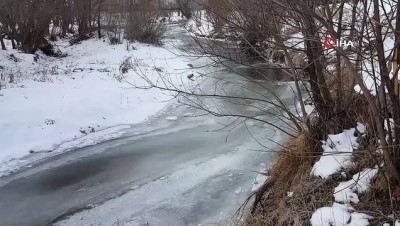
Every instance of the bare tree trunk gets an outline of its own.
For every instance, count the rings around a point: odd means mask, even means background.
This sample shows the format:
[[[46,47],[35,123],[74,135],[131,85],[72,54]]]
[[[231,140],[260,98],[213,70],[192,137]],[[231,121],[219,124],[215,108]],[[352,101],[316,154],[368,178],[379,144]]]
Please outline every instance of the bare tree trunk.
[[[336,61],[335,68],[336,66],[337,85],[336,93],[337,97],[337,106],[341,107],[342,105],[343,84],[342,72],[341,59],[341,55],[338,51],[336,54]],[[340,40],[342,33],[342,29],[343,11],[344,5],[341,5],[339,11],[338,27],[337,29],[338,37]]]
[[[89,25],[91,16],[89,15],[91,14],[90,7],[91,2],[90,2],[86,0],[80,0],[78,4],[78,26],[79,26],[78,30],[79,34],[87,34],[89,31]]]
[[[67,0],[64,0],[63,3],[62,8],[60,9],[63,11],[59,13],[61,14],[60,18],[62,26],[61,25],[62,32],[62,36],[65,36],[67,34],[69,27],[69,26],[71,22],[71,17],[72,17],[69,12],[70,12],[71,8],[70,7],[67,3]]]
[[[398,80],[400,65],[399,67],[400,61],[400,34],[397,32],[395,32],[395,44],[394,48],[393,69],[394,79],[395,93],[395,97],[396,95],[398,101],[399,97],[399,91],[400,87],[399,82],[399,78]],[[400,2],[397,2],[396,13],[397,17],[396,18],[396,31],[400,31]],[[394,154],[394,160],[397,166],[399,167],[400,165],[400,151],[398,147]],[[397,129],[398,125],[397,122],[396,122],[395,126]],[[400,134],[395,134],[396,136],[400,136]],[[399,172],[400,170],[399,168],[398,168]]]
[[[4,35],[0,34],[0,42],[2,50],[6,50],[6,47],[4,41],[3,36]]]
[[[184,16],[188,19],[191,19],[192,17],[192,11],[190,5],[190,1],[192,0],[177,0],[177,4],[178,8],[183,15]]]
[[[393,161],[391,154],[390,149],[387,144],[386,139],[385,131],[383,125],[383,121],[380,115],[372,96],[369,91],[364,84],[364,81],[354,68],[350,61],[346,57],[345,60],[348,65],[351,71],[362,91],[364,96],[368,102],[371,110],[371,115],[377,129],[379,140],[380,138],[380,146],[382,150],[385,161],[385,166],[390,176],[396,180],[397,184],[400,184],[400,175]]]
[[[15,29],[15,27],[12,27],[11,30],[10,41],[11,39],[12,47],[13,49],[17,49],[17,44],[15,42],[15,32],[16,34]]]
[[[386,86],[392,103],[392,113],[394,121],[394,130],[395,132],[394,141],[397,146],[389,149],[394,149],[393,157],[390,151],[385,158],[386,164],[391,166],[391,174],[396,180],[400,185],[400,173],[398,165],[398,159],[392,159],[398,155],[399,150],[398,145],[400,144],[399,140],[400,130],[399,128],[400,124],[400,105],[398,97],[395,95],[393,83],[390,80],[389,75],[389,71],[386,62],[384,50],[384,46],[382,36],[382,26],[380,22],[379,0],[374,0],[374,18],[376,22],[375,24],[376,40],[376,50],[377,50],[379,66],[382,85]]]
[[[314,57],[312,53],[311,48],[309,41],[306,41],[306,53],[309,61],[306,70],[308,74],[310,81],[310,85],[313,101],[314,102],[318,112],[322,115],[325,115],[326,113],[325,107],[326,105],[322,96],[318,81],[318,79],[316,73],[315,64],[311,61]]]
[[[101,38],[102,37],[101,32],[101,12],[102,8],[103,0],[99,0],[98,4],[97,17],[97,28],[98,38]]]
[[[309,66],[307,67],[307,71],[310,77],[310,84],[313,97],[314,98],[316,107],[322,118],[327,119],[331,113],[332,109],[331,107],[332,103],[332,99],[325,80],[321,62],[320,57],[321,50],[322,44],[317,42],[314,37],[317,31],[316,30],[315,23],[312,17],[306,14],[304,18],[305,28],[305,42],[307,47],[306,52],[309,62]]]

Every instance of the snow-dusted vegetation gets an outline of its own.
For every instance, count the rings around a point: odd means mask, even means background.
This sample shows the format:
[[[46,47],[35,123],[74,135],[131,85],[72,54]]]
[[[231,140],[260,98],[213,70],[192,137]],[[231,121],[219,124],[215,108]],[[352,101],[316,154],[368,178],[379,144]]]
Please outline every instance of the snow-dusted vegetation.
[[[0,129],[5,132],[0,133],[0,168],[3,174],[25,162],[19,158],[43,152],[62,151],[57,149],[67,150],[68,145],[62,145],[96,132],[106,130],[110,131],[109,137],[103,134],[102,138],[94,137],[93,142],[98,142],[106,138],[115,137],[116,128],[130,127],[132,124],[141,122],[162,109],[171,98],[171,93],[155,89],[148,90],[137,88],[147,84],[139,74],[145,72],[147,77],[156,81],[164,74],[176,74],[177,79],[168,81],[177,86],[195,84],[199,81],[189,80],[186,75],[193,73],[187,65],[189,60],[182,57],[177,57],[171,50],[173,43],[165,43],[165,47],[150,46],[137,43],[124,43],[117,45],[110,45],[106,38],[98,39],[94,38],[83,42],[77,45],[70,45],[67,39],[58,41],[54,44],[67,56],[60,58],[49,57],[40,52],[33,54],[26,54],[11,48],[7,44],[8,50],[0,52],[2,73],[7,78],[2,81],[2,87],[0,99],[2,107],[0,114]],[[126,63],[127,71],[120,66]],[[12,78],[13,82],[8,81]]]
[[[399,217],[400,209],[397,202],[400,181],[399,142],[399,132],[396,125],[399,121],[399,82],[397,76],[399,68],[399,33],[400,21],[396,19],[400,9],[398,2],[392,1],[266,1],[234,1],[230,3],[223,1],[210,7],[213,16],[219,16],[228,39],[236,42],[238,48],[257,62],[272,62],[281,66],[287,70],[296,86],[293,91],[297,96],[297,109],[286,114],[287,118],[296,128],[297,138],[282,147],[276,163],[267,173],[267,180],[255,193],[255,202],[249,220],[245,223],[252,225],[378,225],[390,222],[394,224]],[[268,79],[268,75],[262,73],[261,77]],[[306,87],[306,91],[301,90],[302,85]]]
[[[95,31],[82,36],[85,31],[79,31],[79,24],[72,24],[63,36],[62,27],[55,27],[54,21],[49,24],[45,39],[49,39],[48,33],[56,40],[45,41],[58,56],[46,54],[41,48],[33,53],[25,53],[22,42],[20,50],[14,45],[21,40],[13,39],[8,35],[3,37],[4,49],[0,51],[0,101],[1,105],[0,118],[0,160],[0,175],[6,175],[22,166],[28,165],[32,160],[37,160],[36,154],[40,154],[40,158],[46,157],[46,153],[59,153],[72,148],[95,143],[120,136],[124,128],[130,128],[133,124],[142,122],[161,110],[172,98],[172,92],[145,88],[149,81],[188,88],[197,84],[200,78],[188,65],[192,61],[184,56],[179,56],[175,40],[163,40],[163,46],[143,44],[134,40],[125,40],[122,28],[115,25],[112,30],[100,28],[101,38],[97,37]],[[165,29],[168,24],[181,19],[175,14],[169,15],[169,21],[159,22],[158,29]],[[159,14],[140,15],[135,18],[139,20]],[[110,26],[117,22],[111,22],[104,16],[105,26]],[[8,5],[10,9],[19,7],[16,3]],[[196,74],[193,78],[189,79],[186,76]],[[75,32],[82,32],[82,35],[74,35]],[[161,37],[154,37],[158,43]]]
[[[100,159],[108,163],[96,172],[88,171],[89,185],[79,176],[64,175],[67,182],[50,179],[50,191],[60,191],[59,186],[81,192],[83,201],[74,200],[50,216],[42,215],[39,221],[50,220],[61,225],[100,225],[173,224],[178,222],[184,225],[225,220],[229,211],[209,212],[231,204],[250,192],[232,220],[239,225],[294,225],[335,226],[400,225],[400,88],[398,76],[400,69],[400,2],[388,0],[321,1],[301,0],[167,0],[163,1],[149,0],[64,0],[22,1],[0,0],[0,135],[0,179],[23,175],[36,175],[38,161],[57,155],[60,159],[78,148],[101,143],[109,152],[80,161],[73,158],[66,160],[83,168]],[[123,138],[127,130],[136,132],[124,143],[102,141]],[[267,158],[265,153],[277,153],[269,162],[243,151],[257,152],[261,158]],[[207,136],[198,131],[227,132],[222,142],[219,135]],[[133,129],[140,124],[152,127],[138,132]],[[43,170],[50,175],[59,175],[58,166],[50,164],[57,172]],[[244,176],[243,170],[254,171],[250,180]],[[35,177],[27,178],[27,184],[37,184]],[[146,121],[157,113],[160,117],[153,121]],[[11,184],[5,191],[13,195]],[[27,166],[35,168],[25,174]],[[102,192],[104,183],[108,191]]]

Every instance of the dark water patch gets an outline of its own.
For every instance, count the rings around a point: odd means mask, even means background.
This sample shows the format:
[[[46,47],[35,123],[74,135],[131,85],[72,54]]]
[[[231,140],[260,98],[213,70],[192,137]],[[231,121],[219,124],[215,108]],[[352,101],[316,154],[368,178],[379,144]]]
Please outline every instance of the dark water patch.
[[[271,64],[260,64],[256,65],[247,67],[240,67],[235,69],[235,72],[243,76],[245,76],[251,79],[255,79],[269,81],[281,81],[279,82],[288,81],[292,81],[293,79],[290,73],[279,67]]]
[[[103,170],[104,166],[110,159],[100,159],[97,161],[80,161],[58,167],[44,174],[48,175],[42,175],[37,181],[38,185],[44,192],[57,190],[70,185],[78,184],[88,178],[97,174]]]

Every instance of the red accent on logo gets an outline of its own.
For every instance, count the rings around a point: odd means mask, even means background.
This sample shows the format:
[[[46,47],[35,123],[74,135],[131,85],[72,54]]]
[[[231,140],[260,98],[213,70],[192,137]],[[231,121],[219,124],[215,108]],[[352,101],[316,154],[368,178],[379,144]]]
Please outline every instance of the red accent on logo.
[[[327,37],[326,39],[325,37],[324,44],[325,48],[327,49],[331,49],[335,48],[336,44],[336,40],[335,39],[331,37]]]

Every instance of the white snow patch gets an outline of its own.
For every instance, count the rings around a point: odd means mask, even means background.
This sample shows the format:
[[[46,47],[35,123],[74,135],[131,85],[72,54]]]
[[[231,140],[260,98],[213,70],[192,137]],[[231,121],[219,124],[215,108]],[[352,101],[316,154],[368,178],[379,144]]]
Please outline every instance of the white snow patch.
[[[377,95],[378,91],[377,90],[378,87],[378,90],[381,83],[380,78],[380,73],[378,60],[376,57],[374,58],[363,61],[362,65],[363,65],[362,73],[364,84],[368,90],[370,90],[371,95]],[[390,36],[386,37],[383,39],[385,58],[389,59],[391,55],[393,55],[394,40]],[[361,88],[358,84],[354,87],[354,91],[362,93]],[[393,70],[391,67],[391,71],[389,73],[389,77],[393,79],[394,73],[393,75]],[[370,40],[364,40],[368,42]]]
[[[284,42],[285,46],[292,48],[303,50],[305,49],[304,41],[304,37],[302,33],[300,32],[292,35]]]
[[[354,210],[350,207],[336,203],[334,203],[332,207],[323,207],[316,210],[313,214],[310,221],[312,226],[365,226],[369,225],[368,220],[372,218],[366,214],[355,212],[349,212]]]
[[[349,202],[356,204],[359,202],[358,195],[354,192],[361,193],[367,191],[370,185],[370,183],[374,176],[378,173],[378,169],[366,169],[361,172],[354,175],[351,180],[343,182],[341,182],[334,190],[334,194],[335,200],[336,202],[347,203],[351,203]]]
[[[339,207],[323,207],[321,208],[320,208],[314,212],[311,218],[311,222],[312,226],[328,226],[333,225],[338,226],[342,226],[346,225],[350,218],[350,214],[346,209]]]
[[[253,185],[251,191],[253,192],[258,190],[265,182],[268,178],[269,177],[263,174],[258,174],[254,180]]]
[[[366,131],[365,125],[361,124],[362,123],[357,123],[357,127],[356,127],[359,132],[361,133],[365,133]]]
[[[138,89],[133,86],[143,86],[147,84],[143,79],[143,75],[158,85],[174,86],[189,90],[195,87],[199,81],[192,81],[187,78],[188,73],[197,73],[188,67],[189,60],[183,56],[178,56],[173,52],[176,47],[169,45],[158,47],[135,43],[135,50],[126,50],[126,44],[116,45],[109,45],[106,40],[91,39],[70,47],[67,40],[61,40],[56,43],[62,52],[68,53],[68,57],[62,58],[49,57],[39,53],[34,61],[35,55],[25,54],[9,48],[5,51],[0,51],[0,65],[5,73],[13,73],[15,77],[15,83],[1,83],[5,89],[0,90],[0,103],[1,107],[0,116],[0,138],[0,176],[27,164],[27,157],[34,158],[35,153],[45,153],[58,148],[61,143],[64,150],[68,150],[70,142],[75,140],[79,143],[90,138],[89,134],[96,133],[103,130],[102,135],[87,143],[97,142],[101,138],[107,139],[115,135],[105,136],[106,129],[120,125],[130,125],[144,121],[165,107],[171,101],[171,93],[155,89]],[[131,70],[124,74],[120,70],[121,63],[127,59],[133,64]],[[111,133],[116,134],[113,129]]]
[[[342,169],[347,167],[352,164],[351,159],[353,150],[359,146],[356,139],[358,138],[354,136],[355,128],[352,128],[341,133],[333,135],[328,135],[328,139],[326,141],[322,141],[322,147],[324,151],[319,161],[316,162],[312,169],[311,175],[318,176],[326,178]],[[360,129],[363,129],[359,124]]]
[[[166,120],[173,121],[179,120],[178,119],[178,117],[176,116],[169,116],[171,117],[166,117]]]
[[[186,30],[193,34],[193,35],[198,36],[210,37],[211,35],[215,33],[214,25],[213,24],[210,19],[206,11],[202,10],[198,11],[196,11],[192,19],[191,19],[187,21],[185,26]]]
[[[267,164],[265,163],[260,163],[259,166],[259,172],[255,178],[253,184],[251,191],[254,192],[258,190],[266,181],[268,178],[265,173],[261,173],[264,172],[267,170]]]
[[[184,117],[194,117],[195,116],[194,113],[186,113],[185,112]]]
[[[368,190],[372,178],[378,173],[378,169],[364,169],[363,171],[354,175],[351,180],[340,183],[334,190],[334,194],[335,202],[332,207],[323,207],[316,210],[310,219],[312,226],[365,226],[369,225],[369,221],[372,217],[366,214],[356,212],[350,203],[358,203],[359,201],[357,193],[362,193]],[[322,145],[324,152],[319,161],[315,163],[312,170],[312,174],[323,178],[327,178],[334,173],[338,172],[342,168],[347,168],[352,164],[351,159],[353,150],[359,146],[354,135],[356,129],[361,133],[365,133],[366,130],[364,125],[358,123],[356,128],[350,129],[335,135],[328,135],[328,139],[324,141]]]

